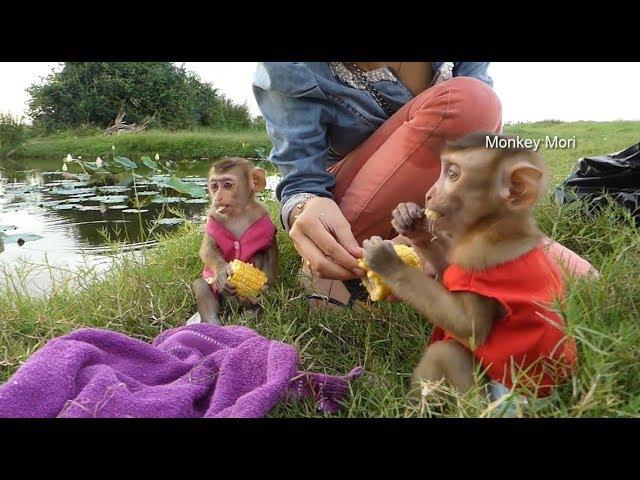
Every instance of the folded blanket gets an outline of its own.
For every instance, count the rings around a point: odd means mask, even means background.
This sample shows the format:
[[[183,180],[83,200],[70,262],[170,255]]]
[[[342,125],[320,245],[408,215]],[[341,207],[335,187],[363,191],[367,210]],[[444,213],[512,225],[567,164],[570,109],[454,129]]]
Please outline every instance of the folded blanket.
[[[340,401],[348,395],[350,382],[361,375],[362,369],[357,367],[344,377],[298,371],[298,355],[295,347],[265,338],[245,327],[195,324],[165,331],[150,344],[113,331],[98,329],[82,329],[52,340],[32,355],[0,389],[0,417],[165,417],[169,418],[200,417],[263,417],[279,402],[299,398],[313,398],[319,410],[331,413],[339,409]]]

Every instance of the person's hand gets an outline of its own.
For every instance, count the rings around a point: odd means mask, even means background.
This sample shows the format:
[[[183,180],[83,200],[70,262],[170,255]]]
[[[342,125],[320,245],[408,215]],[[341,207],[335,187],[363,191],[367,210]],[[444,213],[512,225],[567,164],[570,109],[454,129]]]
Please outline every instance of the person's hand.
[[[298,211],[294,207],[288,222],[292,226],[289,233],[296,249],[303,259],[307,261],[313,273],[319,277],[336,280],[346,280],[359,277],[364,273],[358,266],[358,260],[362,255],[362,251],[351,231],[351,227],[336,203],[332,199],[321,197],[311,197],[307,202],[301,213],[295,218]]]

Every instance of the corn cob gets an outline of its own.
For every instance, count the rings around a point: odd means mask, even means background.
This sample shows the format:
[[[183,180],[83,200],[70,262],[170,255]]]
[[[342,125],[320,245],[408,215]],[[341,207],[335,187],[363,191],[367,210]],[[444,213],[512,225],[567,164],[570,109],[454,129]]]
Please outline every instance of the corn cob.
[[[425,214],[426,218],[430,220],[434,220],[440,217],[440,215],[439,213],[435,211],[430,209],[426,209]]]
[[[251,264],[243,262],[235,258],[230,264],[232,272],[228,279],[229,283],[235,287],[238,296],[246,298],[253,298],[257,297],[262,287],[266,284],[267,280],[266,274]]]
[[[360,268],[364,269],[366,273],[362,280],[362,283],[368,291],[372,301],[378,301],[383,300],[389,296],[391,292],[387,285],[384,284],[378,274],[368,269],[363,259],[360,259],[359,264]],[[421,267],[420,259],[414,249],[405,245],[394,245],[394,249],[403,262],[414,267]]]

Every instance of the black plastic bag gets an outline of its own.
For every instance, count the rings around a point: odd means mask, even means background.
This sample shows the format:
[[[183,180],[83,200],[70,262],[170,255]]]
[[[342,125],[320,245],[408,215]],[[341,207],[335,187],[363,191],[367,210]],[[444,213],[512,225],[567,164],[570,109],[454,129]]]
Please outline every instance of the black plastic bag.
[[[613,200],[629,210],[635,218],[636,225],[640,226],[640,142],[618,153],[579,159],[574,170],[570,175],[554,192],[554,198],[557,204],[565,204],[581,199],[585,199],[591,213],[608,204]]]

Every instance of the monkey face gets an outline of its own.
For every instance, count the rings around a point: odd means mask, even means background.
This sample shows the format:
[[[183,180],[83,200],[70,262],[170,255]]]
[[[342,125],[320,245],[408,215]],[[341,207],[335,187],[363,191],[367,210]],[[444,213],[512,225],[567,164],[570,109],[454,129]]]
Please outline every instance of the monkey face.
[[[478,148],[449,152],[445,151],[441,157],[442,165],[440,177],[425,196],[425,208],[433,212],[430,216],[434,226],[437,230],[456,235],[467,232],[480,223],[508,214],[531,209],[539,197],[540,191],[544,183],[542,179],[544,167],[540,157],[534,152],[523,152],[515,155],[503,156],[499,150]]]
[[[209,177],[208,186],[212,204],[212,210],[215,214],[227,216],[235,216],[241,214],[250,202],[254,201],[254,194],[264,190],[266,183],[265,172],[262,168],[250,166],[249,162],[243,159],[230,158],[225,160],[227,168],[212,169]]]
[[[239,207],[243,206],[240,200],[248,196],[246,181],[242,182],[240,177],[234,170],[221,175],[211,175],[209,182],[209,189],[213,207],[216,213],[224,215],[231,214]]]

